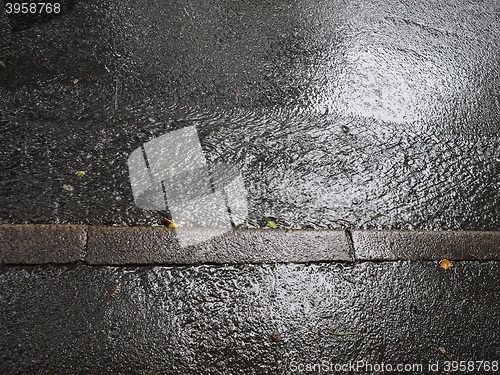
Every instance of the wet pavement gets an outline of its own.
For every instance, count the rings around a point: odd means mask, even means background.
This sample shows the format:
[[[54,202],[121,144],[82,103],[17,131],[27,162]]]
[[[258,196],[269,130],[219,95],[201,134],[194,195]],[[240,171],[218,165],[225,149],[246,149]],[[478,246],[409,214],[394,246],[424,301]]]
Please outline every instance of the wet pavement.
[[[93,2],[63,1],[64,14],[22,23],[22,19],[0,14],[0,174],[0,223],[35,223],[159,225],[161,214],[134,207],[126,162],[133,149],[171,130],[195,125],[209,163],[225,162],[238,166],[249,192],[249,217],[245,227],[262,227],[269,217],[282,228],[435,229],[497,230],[500,217],[500,95],[500,37],[500,9],[496,1],[401,2],[391,1],[308,1],[247,3],[230,1],[136,2],[98,0]],[[87,171],[81,179],[76,176],[79,171]]]
[[[362,360],[372,364],[423,364],[427,371],[429,364],[439,363],[439,373],[444,374],[445,361],[498,361],[500,350],[500,300],[500,262],[458,262],[445,271],[435,262],[407,261],[395,262],[344,264],[293,264],[179,267],[105,267],[73,266],[1,267],[0,272],[0,366],[1,373],[76,374],[90,373],[137,374],[289,374],[309,363],[343,364]],[[377,373],[361,369],[358,373]],[[297,373],[335,373],[302,371]],[[340,336],[331,333],[356,333]],[[476,371],[471,373],[499,373]]]
[[[228,163],[240,169],[249,193],[247,228],[264,228],[267,218],[283,229],[384,229],[496,231],[500,221],[500,8],[497,1],[330,1],[250,2],[217,1],[151,2],[61,0],[61,15],[30,17],[0,15],[0,223],[115,224],[122,226],[159,226],[164,214],[135,207],[126,163],[132,150],[173,130],[195,125],[208,163]],[[54,235],[12,237],[14,246],[2,239],[2,263],[73,262],[66,265],[0,266],[0,373],[225,374],[253,374],[328,373],[324,368],[308,371],[306,365],[343,365],[352,362],[422,364],[425,374],[430,364],[438,364],[438,373],[447,373],[445,361],[488,361],[491,371],[500,351],[499,261],[454,261],[446,271],[435,261],[380,262],[409,256],[408,246],[423,260],[456,254],[458,259],[470,259],[473,250],[461,235],[437,234],[447,245],[432,254],[420,234],[366,235],[355,231],[337,244],[337,234],[279,234],[245,238],[256,262],[295,261],[315,263],[116,267],[82,265],[88,254],[97,264],[138,262],[130,256],[141,238],[111,227],[107,236],[88,237],[84,229],[52,228]],[[244,262],[249,253],[223,238],[207,252],[182,253],[191,261],[235,261],[233,249]],[[150,247],[141,247],[148,262],[176,262],[175,252],[154,252],[173,245],[165,233],[154,236]],[[496,260],[498,231],[477,243],[477,248]],[[355,260],[353,241],[360,244],[358,256],[376,261],[345,263],[346,259]],[[22,257],[28,247],[34,258]],[[357,373],[375,373],[361,367]]]

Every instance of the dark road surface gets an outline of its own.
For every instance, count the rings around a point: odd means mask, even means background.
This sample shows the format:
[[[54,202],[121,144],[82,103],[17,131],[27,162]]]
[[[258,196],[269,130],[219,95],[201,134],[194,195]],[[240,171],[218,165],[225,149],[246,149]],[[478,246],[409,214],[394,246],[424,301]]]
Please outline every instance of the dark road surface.
[[[427,371],[429,364],[439,362],[439,374],[444,374],[445,361],[500,361],[500,309],[500,262],[459,262],[446,271],[435,262],[419,262],[296,265],[292,264],[182,267],[92,267],[84,266],[0,268],[0,372],[7,374],[252,374],[290,374],[301,366],[318,363],[344,364],[350,362],[363,361],[373,364],[422,364]],[[336,333],[356,333],[355,335],[335,336],[329,332],[333,326]],[[382,373],[360,369],[358,373]]]
[[[37,17],[7,16],[2,1],[0,17],[0,224],[35,223],[141,226],[160,226],[163,213],[142,210],[134,205],[127,164],[130,153],[152,139],[181,128],[195,125],[208,163],[229,163],[240,170],[248,190],[248,219],[243,227],[262,228],[269,218],[281,229],[381,229],[498,231],[500,218],[500,4],[497,0],[401,1],[392,0],[190,1],[62,0],[62,15]],[[0,266],[0,374],[287,374],[318,362],[336,366],[350,362],[422,364],[424,372],[438,361],[438,373],[445,374],[445,361],[488,361],[490,371],[500,358],[500,262],[452,261],[452,267],[444,271],[436,261],[185,266],[179,267],[93,267],[84,265]],[[135,241],[111,242],[117,254]],[[402,242],[390,240],[382,245],[391,249],[394,242],[403,254]],[[471,258],[472,250],[460,242],[459,250]],[[45,237],[34,237],[43,252]],[[89,244],[83,233],[81,250]],[[25,243],[14,235],[12,243]],[[283,254],[295,251],[282,246]],[[431,251],[421,243],[416,248]],[[362,368],[357,373],[375,373]]]
[[[249,194],[249,227],[262,227],[268,217],[284,228],[446,229],[497,230],[500,219],[500,68],[500,4],[496,1],[337,1],[245,2],[239,1],[138,2],[98,0],[93,2],[63,1],[65,14],[30,24],[0,14],[0,174],[0,221],[4,223],[45,223],[159,225],[160,214],[134,207],[126,162],[131,152],[144,143],[174,129],[195,125],[208,161],[235,164],[242,172]],[[75,177],[79,171],[87,171],[83,178]],[[62,185],[70,185],[74,191],[66,191]]]

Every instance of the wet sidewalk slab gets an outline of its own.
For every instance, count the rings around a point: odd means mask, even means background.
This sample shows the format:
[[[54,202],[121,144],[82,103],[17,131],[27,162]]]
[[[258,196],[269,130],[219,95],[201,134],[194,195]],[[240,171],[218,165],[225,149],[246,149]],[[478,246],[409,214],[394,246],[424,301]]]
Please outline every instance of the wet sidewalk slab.
[[[474,361],[474,374],[497,373],[500,348],[500,300],[500,262],[457,261],[446,271],[433,261],[398,261],[345,263],[207,265],[195,266],[131,266],[125,267],[74,265],[0,266],[0,374],[48,373],[53,374],[137,374],[141,375],[194,374],[360,374],[400,373],[447,374],[446,361]],[[377,371],[382,363],[420,365],[408,371]],[[350,362],[358,365],[357,371],[334,370]],[[489,367],[489,371],[478,371],[479,361]],[[428,371],[431,365],[439,371]]]
[[[500,232],[456,231],[386,231],[354,230],[291,230],[237,229],[194,246],[180,247],[173,229],[157,227],[108,227],[77,225],[7,225],[0,225],[0,264],[35,264],[83,262],[90,265],[122,265],[145,264],[172,265],[200,264],[279,263],[302,263],[328,261],[352,262],[356,261],[431,260],[439,259],[488,261],[500,259]]]

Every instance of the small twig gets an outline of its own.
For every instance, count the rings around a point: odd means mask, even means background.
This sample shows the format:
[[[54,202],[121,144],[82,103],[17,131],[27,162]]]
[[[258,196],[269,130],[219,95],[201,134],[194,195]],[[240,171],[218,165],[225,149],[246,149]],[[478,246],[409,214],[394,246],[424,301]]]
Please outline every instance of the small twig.
[[[424,240],[422,241],[437,255],[441,258],[442,258],[444,257],[440,254],[431,246]]]
[[[335,332],[336,328],[335,327],[331,327],[329,331],[330,333],[331,334],[337,336],[341,336],[354,335],[358,335],[358,333],[356,332],[339,333]]]
[[[99,300],[103,300],[105,298],[110,297],[114,298],[119,288],[119,284],[116,284],[113,291],[110,293],[108,293],[102,296]]]
[[[470,255],[482,262],[483,262],[485,261],[481,259],[477,256],[471,253],[470,254]]]
[[[439,349],[442,354],[450,361],[452,360],[448,354],[447,353],[446,349],[444,347],[440,347]]]
[[[119,109],[118,108],[118,77],[116,77],[115,80],[115,110]]]

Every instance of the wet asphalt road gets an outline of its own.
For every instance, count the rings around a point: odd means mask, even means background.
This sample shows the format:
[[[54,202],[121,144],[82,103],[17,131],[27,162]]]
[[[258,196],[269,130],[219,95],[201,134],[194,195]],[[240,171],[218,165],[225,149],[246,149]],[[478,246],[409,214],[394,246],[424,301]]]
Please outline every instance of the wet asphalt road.
[[[126,163],[130,152],[146,142],[173,129],[196,125],[208,161],[237,164],[249,190],[249,227],[262,227],[269,217],[282,228],[446,229],[499,230],[500,217],[500,6],[497,1],[346,1],[234,2],[230,1],[136,2],[99,0],[91,2],[62,1],[65,14],[31,23],[0,13],[0,223],[45,223],[159,225],[160,214],[134,207]],[[291,373],[292,365],[329,361],[333,364],[364,360],[374,363],[428,363],[447,360],[499,360],[499,263],[455,262],[446,272],[434,262],[377,263],[124,268],[76,266],[0,267],[0,373],[6,373],[231,374]],[[340,333],[353,332],[357,335],[335,336],[328,332],[332,326]],[[115,297],[101,298],[119,284]]]
[[[142,144],[173,129],[196,125],[209,163],[226,162],[238,165],[249,191],[249,227],[262,227],[270,217],[282,228],[447,229],[498,230],[500,219],[500,88],[500,8],[497,1],[338,1],[245,2],[241,1],[136,2],[99,0],[94,2],[62,1],[64,14],[25,24],[21,19],[0,14],[0,221],[6,223],[62,223],[140,225],[159,225],[160,214],[134,207],[126,162],[130,153]],[[82,170],[87,172],[83,179],[75,176]],[[71,185],[74,191],[65,191],[62,185]]]
[[[137,268],[72,266],[54,267],[0,268],[0,372],[7,374],[85,374],[289,374],[302,365],[320,363],[342,364],[363,360],[372,364],[422,363],[425,368],[439,360],[439,374],[444,374],[445,361],[500,361],[500,309],[500,262],[461,262],[444,271],[436,262],[416,262],[296,265],[292,264],[182,267],[141,267]],[[358,333],[354,335],[336,336],[329,333],[333,326],[336,333]],[[118,288],[112,297],[101,297],[111,294],[118,283]],[[361,369],[358,373],[377,373]],[[476,371],[470,373],[499,373]]]

